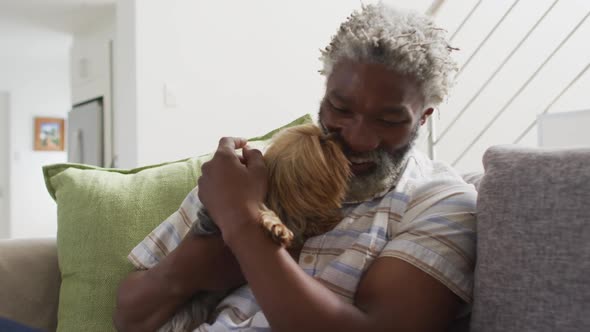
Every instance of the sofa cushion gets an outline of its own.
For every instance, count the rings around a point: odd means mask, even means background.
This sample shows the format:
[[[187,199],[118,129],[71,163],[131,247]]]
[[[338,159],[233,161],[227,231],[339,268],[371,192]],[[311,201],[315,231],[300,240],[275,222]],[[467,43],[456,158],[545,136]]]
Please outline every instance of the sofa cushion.
[[[484,156],[485,175],[479,187],[477,237],[477,260],[475,276],[473,313],[470,330],[483,332],[494,331],[561,331],[590,331],[590,207],[590,149],[562,150],[547,150],[519,148],[514,146],[491,147]]]
[[[57,323],[57,308],[60,283],[60,274],[58,269],[55,239],[12,239],[8,240],[0,240],[0,317],[9,318],[32,327],[38,328],[48,331],[55,331]],[[4,331],[0,326],[0,331]]]
[[[105,169],[86,165],[68,164],[59,164],[43,167],[48,191],[58,204],[57,251],[62,280],[58,313],[58,331],[114,331],[111,317],[115,306],[116,289],[120,280],[132,270],[132,265],[125,259],[131,249],[161,222],[176,210],[185,197],[196,185],[202,163],[211,157],[207,156],[129,170]],[[312,119],[308,115],[291,122],[288,126],[308,122]],[[271,137],[274,131],[256,139],[259,143]]]

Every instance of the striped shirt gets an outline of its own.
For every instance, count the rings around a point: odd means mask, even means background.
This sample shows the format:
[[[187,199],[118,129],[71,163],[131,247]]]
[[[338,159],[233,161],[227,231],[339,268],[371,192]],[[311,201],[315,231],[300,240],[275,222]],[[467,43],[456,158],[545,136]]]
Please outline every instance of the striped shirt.
[[[377,195],[371,199],[360,203],[346,203],[343,208],[344,219],[331,231],[307,240],[301,252],[298,265],[309,275],[319,280],[344,301],[352,303],[362,274],[374,260],[383,257],[398,258],[409,263],[435,278],[467,303],[464,311],[468,310],[472,297],[473,275],[475,259],[475,216],[476,192],[474,187],[466,182],[451,168],[443,163],[430,160],[416,149],[408,156],[406,168],[395,187]],[[201,207],[196,188],[187,197],[179,209],[152,232],[127,256],[137,269],[149,269],[178,245],[196,218],[197,210]],[[268,330],[269,326],[249,287],[245,285],[226,297],[217,308],[218,316],[212,324],[204,324],[195,331],[219,331],[238,330],[251,331],[263,329]]]

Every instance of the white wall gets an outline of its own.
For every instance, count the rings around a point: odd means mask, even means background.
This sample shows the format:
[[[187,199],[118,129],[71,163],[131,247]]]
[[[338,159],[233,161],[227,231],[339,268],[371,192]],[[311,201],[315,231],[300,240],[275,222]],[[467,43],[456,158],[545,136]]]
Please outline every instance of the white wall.
[[[551,148],[590,148],[590,132],[588,129],[590,126],[590,110],[578,110],[578,111],[550,113],[539,116],[538,121],[538,140],[539,146]],[[564,135],[564,129],[567,130],[568,135]]]
[[[112,101],[111,90],[110,43],[115,37],[115,14],[114,10],[110,14],[99,19],[94,23],[88,25],[85,29],[74,34],[70,57],[71,88],[72,100],[72,105],[103,96],[104,152],[104,166],[110,166],[112,162],[112,109],[111,105]]]
[[[11,237],[55,236],[56,228],[56,207],[45,188],[41,167],[46,164],[65,162],[66,152],[38,152],[33,150],[34,116],[65,117],[70,107],[68,50],[71,44],[71,37],[64,34],[27,26],[20,23],[3,20],[0,24],[0,60],[0,89],[10,93],[10,146],[9,151],[10,183],[10,223]]]
[[[117,2],[116,15],[116,33],[114,55],[114,110],[113,114],[114,120],[114,155],[116,159],[115,167],[132,168],[138,165],[137,154],[138,139],[137,134],[137,101],[138,97],[137,92],[136,28],[136,9],[135,0],[122,0]]]
[[[10,139],[9,134],[9,94],[4,91],[0,91],[0,238],[8,238],[10,234],[9,211],[10,207],[9,204],[9,143]]]
[[[317,74],[319,49],[323,48],[342,20],[360,3],[356,0],[313,1],[268,1],[247,2],[232,0],[208,1],[175,0],[171,1],[144,0],[138,1],[119,1],[118,24],[125,24],[118,31],[120,60],[116,91],[118,96],[116,144],[122,168],[182,158],[207,152],[214,148],[218,137],[224,135],[255,136],[305,113],[315,114],[323,91],[324,78]],[[495,115],[511,98],[566,35],[590,9],[590,0],[559,1],[553,10],[450,131],[437,145],[437,158],[452,163]],[[451,44],[462,49],[455,54],[461,66],[465,67],[451,96],[435,116],[438,135],[442,132],[551,4],[553,0],[520,0],[500,27],[466,67],[466,61],[515,0],[496,0],[483,2]],[[490,145],[512,143],[575,75],[585,66],[590,54],[590,22],[586,22],[501,116],[456,165],[462,171],[482,171],[481,156]],[[478,0],[446,0],[435,19],[452,34]],[[556,112],[590,108],[587,93],[590,83],[590,74],[585,74],[549,111]],[[391,1],[386,2],[425,11],[432,1]],[[535,128],[525,136],[520,144],[535,146],[537,133]],[[165,105],[166,92],[175,100],[175,105]],[[425,147],[423,135],[420,146]]]
[[[285,123],[305,113],[316,113],[323,90],[324,78],[317,73],[320,66],[318,49],[324,47],[343,19],[360,6],[357,0],[312,1],[258,1],[254,3],[233,0],[207,1],[176,0],[170,1],[144,0],[138,1],[119,1],[118,6],[118,30],[117,85],[117,122],[116,143],[122,168],[179,159],[212,151],[221,135],[254,136]],[[495,115],[514,95],[552,51],[590,9],[590,1],[570,0],[558,2],[553,10],[470,107],[453,128],[437,145],[437,158],[452,163]],[[467,66],[467,61],[487,34],[515,1],[511,0],[484,1],[451,44],[461,49],[455,56],[464,69],[449,99],[434,117],[437,121],[437,133],[441,133],[553,2],[553,0],[520,0],[499,28]],[[573,77],[585,67],[590,56],[590,19],[580,28],[528,86],[456,165],[462,171],[481,171],[481,156],[490,145],[512,143]],[[590,108],[586,92],[590,86],[590,74],[585,74],[549,111],[556,112]],[[435,19],[452,34],[477,0],[449,1],[441,7]],[[425,11],[432,1],[391,1],[395,4]],[[534,128],[520,143],[535,147],[537,134]]]
[[[354,10],[360,7],[359,0],[305,1],[269,0],[252,2],[244,1],[143,0],[139,1],[118,1],[117,76],[116,97],[116,144],[122,168],[178,159],[209,152],[216,146],[218,138],[223,135],[256,136],[304,114],[317,112],[324,85],[324,78],[316,72],[320,68],[319,49],[325,47],[341,22]],[[429,6],[430,0],[400,2],[423,11]],[[176,106],[166,105],[164,99],[166,86],[175,99]],[[137,138],[136,152],[131,146]],[[135,66],[128,59],[136,59]],[[136,35],[135,41],[127,37]]]

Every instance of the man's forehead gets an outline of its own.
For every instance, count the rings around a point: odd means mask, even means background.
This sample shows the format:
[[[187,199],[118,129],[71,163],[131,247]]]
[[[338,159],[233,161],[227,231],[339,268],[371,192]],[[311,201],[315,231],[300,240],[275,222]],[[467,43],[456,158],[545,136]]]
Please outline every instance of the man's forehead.
[[[408,104],[417,102],[416,98],[420,98],[418,86],[415,81],[399,73],[380,64],[369,64],[349,62],[344,62],[336,65],[328,78],[326,88],[326,97],[336,99],[339,101],[349,103],[368,102],[380,107],[386,107],[392,109],[398,109],[403,107]]]
[[[366,108],[375,109],[382,113],[400,115],[411,112],[401,99],[393,98],[389,98],[385,99],[381,98],[369,98],[365,96],[360,98],[355,95],[351,95],[339,92],[337,89],[332,89],[327,92],[327,96],[330,101],[349,106],[361,106]]]

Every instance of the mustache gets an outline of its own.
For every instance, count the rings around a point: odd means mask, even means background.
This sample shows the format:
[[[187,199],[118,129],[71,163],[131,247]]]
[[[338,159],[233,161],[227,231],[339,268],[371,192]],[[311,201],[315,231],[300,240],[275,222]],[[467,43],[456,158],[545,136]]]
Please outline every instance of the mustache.
[[[351,158],[366,159],[377,159],[380,153],[386,152],[381,148],[368,152],[354,152],[347,143],[344,139],[339,131],[330,130],[324,125],[322,121],[319,121],[319,126],[323,133],[326,138],[334,141],[339,144],[342,150],[346,156]]]
[[[382,148],[378,148],[378,149],[368,152],[358,153],[347,151],[345,149],[344,153],[347,158],[353,162],[374,162],[376,163],[380,161],[387,152],[383,149]]]
[[[418,121],[411,131],[408,143],[401,147],[393,151],[388,151],[382,147],[379,147],[373,151],[358,153],[360,152],[354,152],[346,142],[339,131],[328,129],[321,120],[321,109],[318,115],[318,124],[324,134],[325,135],[336,142],[340,145],[345,155],[350,159],[368,159],[377,161],[385,155],[387,155],[395,159],[401,159],[414,145],[418,136],[420,126]]]
[[[378,163],[385,158],[391,154],[383,148],[379,147],[373,151],[363,152],[357,152],[353,151],[343,138],[339,131],[329,130],[320,120],[319,124],[325,136],[338,143],[346,157],[351,161],[355,161],[370,162]]]

